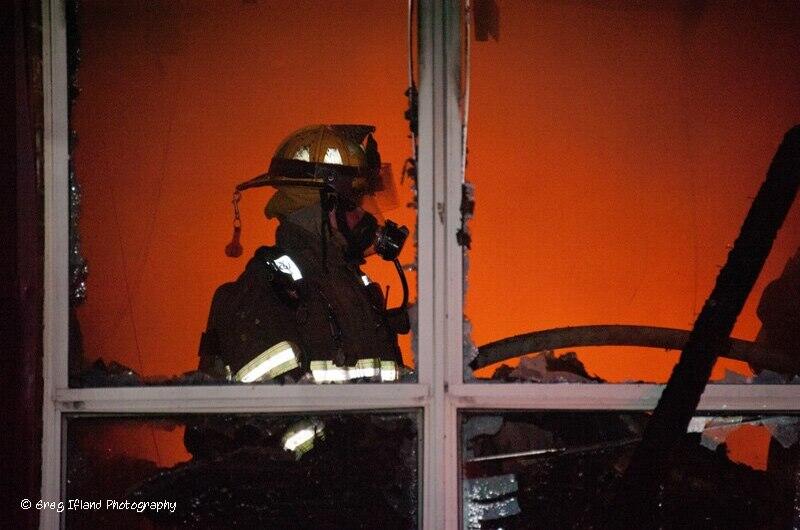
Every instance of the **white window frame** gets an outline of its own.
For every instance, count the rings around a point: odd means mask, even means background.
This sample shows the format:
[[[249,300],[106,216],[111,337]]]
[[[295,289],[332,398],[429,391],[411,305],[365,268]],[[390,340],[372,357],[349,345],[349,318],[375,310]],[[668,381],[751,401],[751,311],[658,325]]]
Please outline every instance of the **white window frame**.
[[[71,389],[68,385],[68,154],[66,25],[64,0],[42,0],[43,52],[45,217],[45,269],[42,476],[42,499],[59,500],[64,469],[62,456],[65,430],[64,414],[121,413],[157,414],[172,413],[344,411],[411,408],[422,410],[421,519],[424,530],[457,530],[461,524],[458,413],[460,409],[603,410],[648,410],[654,408],[664,385],[502,384],[464,383],[462,374],[463,254],[455,236],[459,227],[462,180],[462,117],[460,108],[461,4],[459,0],[419,0],[418,301],[419,317],[417,359],[418,382],[413,384],[250,386],[99,388]],[[800,412],[800,386],[747,385],[709,385],[701,400],[699,411]],[[52,510],[41,510],[40,528],[59,528],[61,515]]]

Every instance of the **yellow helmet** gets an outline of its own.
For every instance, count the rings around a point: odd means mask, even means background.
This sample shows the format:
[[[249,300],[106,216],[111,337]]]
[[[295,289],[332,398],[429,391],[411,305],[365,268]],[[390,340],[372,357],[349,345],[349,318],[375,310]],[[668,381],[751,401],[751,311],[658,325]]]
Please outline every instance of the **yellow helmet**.
[[[382,163],[373,134],[375,126],[354,124],[336,125],[317,124],[305,127],[290,134],[280,145],[272,158],[268,171],[236,186],[232,200],[234,212],[233,236],[225,251],[229,257],[238,257],[243,252],[240,242],[241,224],[238,205],[243,190],[264,186],[303,186],[329,190],[351,204],[359,203],[364,196],[386,191],[392,192],[391,167]]]
[[[309,186],[322,188],[327,185],[338,187],[340,182],[346,181],[349,188],[358,193],[373,193],[381,189],[380,178],[381,163],[376,143],[372,137],[375,127],[368,125],[324,125],[320,124],[304,127],[294,132],[281,142],[272,158],[268,171],[238,185],[235,190],[240,191],[253,187],[268,186]]]

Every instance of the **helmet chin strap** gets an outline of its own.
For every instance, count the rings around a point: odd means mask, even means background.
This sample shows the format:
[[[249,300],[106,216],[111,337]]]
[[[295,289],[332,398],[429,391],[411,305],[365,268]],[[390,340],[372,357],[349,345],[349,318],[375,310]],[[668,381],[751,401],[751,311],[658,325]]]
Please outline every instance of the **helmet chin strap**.
[[[336,207],[337,199],[337,195],[334,189],[326,185],[320,191],[321,219],[321,250],[323,269],[327,273],[327,241],[332,235],[332,229],[330,221],[330,215]]]

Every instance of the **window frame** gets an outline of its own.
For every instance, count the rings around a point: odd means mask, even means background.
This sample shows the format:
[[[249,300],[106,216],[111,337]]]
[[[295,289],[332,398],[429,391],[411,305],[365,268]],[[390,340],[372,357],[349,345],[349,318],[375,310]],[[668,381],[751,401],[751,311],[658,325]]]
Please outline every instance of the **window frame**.
[[[191,413],[262,413],[372,411],[415,409],[421,413],[420,436],[422,455],[420,468],[421,500],[420,512],[423,528],[439,528],[427,484],[436,484],[437,467],[431,463],[434,458],[430,419],[433,405],[432,353],[434,320],[431,297],[420,296],[417,303],[419,314],[417,363],[418,383],[387,384],[275,386],[271,385],[179,386],[110,388],[69,388],[68,376],[69,299],[68,266],[69,217],[68,188],[68,86],[65,0],[42,0],[43,40],[44,152],[45,222],[44,335],[43,392],[42,499],[51,500],[61,499],[63,487],[67,416],[182,414]],[[418,252],[417,277],[419,292],[433,292],[433,209],[431,205],[433,178],[425,161],[431,159],[430,138],[432,127],[424,125],[420,127],[419,169]],[[421,2],[419,9],[419,47],[431,46],[430,2]],[[60,528],[63,516],[52,510],[40,510],[40,528]],[[420,63],[420,84],[424,95],[430,88],[431,60]],[[420,109],[420,121],[428,124],[431,106]]]
[[[458,530],[462,520],[460,502],[461,484],[459,414],[461,409],[548,410],[650,410],[656,405],[664,384],[491,384],[463,382],[463,344],[464,254],[455,237],[461,223],[463,117],[461,104],[462,8],[461,0],[418,0],[419,127],[418,172],[418,312],[417,383],[315,386],[248,386],[68,388],[68,252],[69,230],[68,178],[68,110],[65,0],[42,0],[43,46],[45,237],[42,481],[42,500],[60,499],[64,469],[63,449],[66,436],[66,415],[121,414],[249,413],[407,409],[421,409],[421,525],[426,530]],[[697,411],[800,413],[800,385],[708,385]],[[40,528],[59,528],[62,515],[49,509],[40,511]]]
[[[445,108],[446,114],[445,147],[448,159],[444,169],[446,192],[436,198],[442,201],[445,218],[443,229],[445,235],[445,269],[435,277],[445,279],[446,308],[443,315],[445,342],[442,349],[448,357],[447,362],[445,407],[457,420],[462,410],[540,411],[544,410],[577,411],[649,411],[655,408],[665,384],[630,384],[532,383],[464,381],[463,337],[464,295],[467,286],[464,275],[465,259],[469,254],[458,242],[456,235],[461,226],[462,187],[469,174],[464,174],[461,157],[465,151],[462,144],[465,132],[461,83],[462,61],[464,54],[461,16],[472,16],[461,7],[463,1],[469,10],[470,0],[441,0],[448,6],[450,16],[444,18],[442,37],[446,44],[444,87],[436,86],[446,94]],[[765,413],[788,414],[800,412],[800,385],[708,384],[697,407],[697,413]],[[447,498],[460,498],[460,431],[458,423],[454,426],[448,423],[448,428],[454,428],[457,436],[456,452],[458,481],[455,485],[448,484]],[[453,448],[442,455],[445,460],[445,473],[453,474],[450,464]],[[448,516],[446,529],[458,529],[461,522],[453,522]],[[460,501],[456,513],[461,516]]]

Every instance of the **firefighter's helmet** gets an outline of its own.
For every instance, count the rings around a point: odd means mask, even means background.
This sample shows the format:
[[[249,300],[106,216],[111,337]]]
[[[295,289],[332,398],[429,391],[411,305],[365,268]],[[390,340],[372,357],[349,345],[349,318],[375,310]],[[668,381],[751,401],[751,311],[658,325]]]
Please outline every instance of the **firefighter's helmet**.
[[[389,195],[393,195],[390,165],[382,163],[373,134],[375,126],[354,124],[336,125],[319,124],[305,127],[290,134],[279,146],[272,158],[268,171],[236,186],[233,197],[234,215],[234,230],[232,239],[225,251],[229,257],[239,257],[243,251],[240,243],[241,225],[238,206],[242,191],[253,187],[270,186],[281,188],[311,187],[322,190],[323,194],[332,193],[347,204],[355,205],[361,203],[366,195],[373,195],[380,192]]]
[[[368,125],[311,125],[298,130],[289,135],[280,145],[272,158],[268,171],[238,185],[237,191],[263,186],[308,186],[321,188],[328,185],[338,188],[345,182],[348,189],[360,194],[370,194],[379,191],[381,187],[381,163],[376,143],[372,137],[375,127]]]

